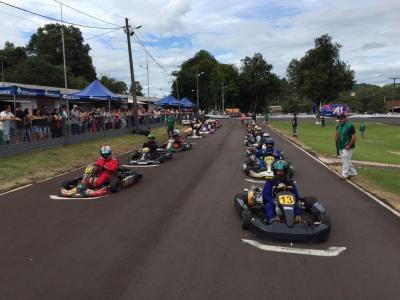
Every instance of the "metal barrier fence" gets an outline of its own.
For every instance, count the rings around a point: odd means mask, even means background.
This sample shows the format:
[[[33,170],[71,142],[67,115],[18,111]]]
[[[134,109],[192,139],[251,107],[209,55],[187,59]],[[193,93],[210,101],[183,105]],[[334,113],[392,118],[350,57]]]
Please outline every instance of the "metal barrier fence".
[[[70,120],[62,120],[58,123],[54,122],[39,126],[33,124],[29,128],[15,129],[10,132],[11,138],[13,143],[7,144],[0,144],[0,157],[6,157],[37,150],[47,149],[53,147],[71,144],[75,144],[96,139],[117,136],[123,134],[132,133],[135,128],[135,116],[129,115],[116,119],[107,117],[99,116],[86,121],[78,122],[73,122]],[[143,134],[152,128],[162,126],[165,122],[166,115],[143,115],[139,117],[139,129]],[[193,117],[190,115],[175,115],[176,123],[181,122],[182,119],[188,119]],[[2,141],[2,136],[0,136],[0,142]]]

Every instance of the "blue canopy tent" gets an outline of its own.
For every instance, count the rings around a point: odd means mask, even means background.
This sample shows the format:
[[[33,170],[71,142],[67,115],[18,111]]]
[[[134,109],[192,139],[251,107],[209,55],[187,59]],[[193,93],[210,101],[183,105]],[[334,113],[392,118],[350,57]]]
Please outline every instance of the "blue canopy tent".
[[[180,102],[175,98],[171,95],[170,95],[156,102],[155,101],[155,105],[162,106],[180,106]]]
[[[181,102],[181,106],[183,106],[185,108],[190,108],[195,106],[194,103],[193,103],[188,99],[186,97],[182,99],[181,98],[180,104]]]
[[[115,100],[120,101],[128,99],[128,96],[122,96],[115,94],[108,89],[104,86],[96,79],[92,83],[82,90],[78,92],[72,94],[64,95],[67,100],[88,100],[109,101],[109,111],[111,107],[111,100]]]
[[[61,94],[59,90],[49,90],[45,89],[29,88],[23,87],[16,85],[12,85],[10,86],[6,86],[0,87],[0,95],[8,95],[13,96],[14,108],[16,107],[16,96],[38,97],[42,97],[59,98]]]

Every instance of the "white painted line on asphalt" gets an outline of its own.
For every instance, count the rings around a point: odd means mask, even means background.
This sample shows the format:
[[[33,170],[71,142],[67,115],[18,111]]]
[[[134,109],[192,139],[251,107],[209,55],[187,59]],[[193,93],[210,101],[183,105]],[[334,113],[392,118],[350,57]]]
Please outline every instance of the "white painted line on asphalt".
[[[312,256],[333,257],[337,256],[343,252],[348,248],[345,247],[336,247],[332,246],[325,250],[315,249],[296,248],[279,246],[265,245],[253,240],[242,239],[243,242],[264,251],[283,253],[296,254]]]
[[[265,184],[266,181],[256,180],[246,178],[243,180],[254,183]]]
[[[363,193],[382,206],[391,212],[395,215],[400,218],[400,212],[397,211],[382,201],[378,198],[367,191],[355,183],[349,180],[344,180],[354,187]],[[332,172],[341,177],[341,174],[340,174],[336,171],[332,169],[326,164],[296,144],[286,137],[282,135],[278,132],[276,130],[272,129],[272,131],[280,136],[289,143],[298,149],[303,152],[314,160],[322,165]]]
[[[155,165],[122,165],[123,167],[130,168],[147,168],[158,167],[161,165],[159,164]]]
[[[110,196],[108,195],[96,197],[77,198],[66,197],[62,197],[57,195],[49,195],[49,198],[53,200],[70,200],[77,201],[82,200],[90,200],[104,198]]]
[[[34,184],[30,184],[23,186],[15,189],[4,192],[0,194],[0,196],[4,195],[20,190],[33,185]]]
[[[48,177],[48,178],[35,182],[36,183],[41,183],[49,180],[55,178],[53,177]]]

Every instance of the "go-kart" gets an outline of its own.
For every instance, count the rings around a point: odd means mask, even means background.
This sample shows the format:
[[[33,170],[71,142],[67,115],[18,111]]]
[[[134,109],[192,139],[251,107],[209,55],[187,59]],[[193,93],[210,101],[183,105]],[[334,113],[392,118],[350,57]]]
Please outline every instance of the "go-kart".
[[[222,125],[218,120],[214,119],[209,119],[204,122],[209,125],[211,129],[215,130],[221,128],[222,126]]]
[[[244,145],[247,147],[259,147],[262,143],[263,139],[262,138],[262,134],[247,134],[244,140]]]
[[[253,178],[269,180],[274,178],[273,165],[275,158],[272,156],[266,156],[265,158],[258,158],[254,156],[251,156],[247,162],[243,163],[242,167],[245,174]],[[263,159],[265,164],[265,169],[260,169],[259,166],[259,159]]]
[[[205,134],[201,134],[200,131],[201,123],[197,123],[199,124],[194,124],[191,128],[187,128],[184,132],[185,132],[187,138],[196,139],[197,139],[205,137]]]
[[[171,159],[172,155],[172,152],[169,152],[161,148],[158,148],[154,153],[150,153],[150,148],[146,147],[140,150],[137,150],[133,153],[129,162],[129,164],[134,165],[154,165],[159,164],[169,159]]]
[[[205,135],[212,134],[215,132],[215,129],[212,129],[207,123],[203,123],[200,128],[199,130],[199,134]]]
[[[314,197],[302,197],[296,202],[290,186],[281,185],[275,190],[276,217],[272,223],[268,224],[265,220],[263,209],[264,204],[262,196],[262,190],[256,186],[249,189],[245,189],[244,193],[239,193],[235,195],[234,202],[235,207],[241,219],[241,224],[243,229],[252,231],[257,234],[276,240],[287,241],[312,242],[324,242],[329,236],[331,225],[330,218],[326,215],[326,211],[322,204]],[[296,223],[294,213],[295,204],[301,209],[301,223]]]
[[[110,183],[106,184],[96,190],[93,186],[94,183],[97,178],[98,170],[99,166],[93,165],[89,165],[85,170],[83,176],[70,181],[66,181],[62,183],[61,193],[63,197],[78,198],[83,198],[98,197],[107,195],[111,193],[115,193],[120,191],[121,189],[129,187],[138,182],[143,176],[142,174],[135,172],[130,171],[128,168],[120,168],[113,174]]]
[[[168,152],[178,152],[190,150],[192,146],[191,144],[183,141],[178,141],[173,138],[170,138],[167,144],[164,144],[162,148]]]

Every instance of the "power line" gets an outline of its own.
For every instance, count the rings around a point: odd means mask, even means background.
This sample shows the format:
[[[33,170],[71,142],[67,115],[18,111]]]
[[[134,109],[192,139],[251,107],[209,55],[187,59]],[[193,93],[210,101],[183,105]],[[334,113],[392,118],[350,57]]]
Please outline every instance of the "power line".
[[[147,49],[135,33],[134,34],[134,35],[140,45],[144,50],[150,57],[164,72],[169,75],[165,68],[159,63]]]
[[[96,3],[89,0],[84,0],[87,2],[98,8],[99,8],[104,11],[108,13],[110,13],[110,11],[109,9],[106,9],[102,7]],[[126,18],[118,14],[114,13],[111,12],[111,14],[112,14],[121,18],[123,19]]]
[[[122,28],[117,28],[119,29],[115,29],[111,31],[101,34],[88,38],[85,39],[85,41],[86,41],[97,38],[98,37],[108,34],[109,34],[116,31],[120,30]]]
[[[117,28],[115,27],[112,28],[108,27],[99,27],[74,23],[66,21],[62,21],[59,19],[58,19],[40,14],[20,7],[18,7],[2,1],[0,1],[0,3],[1,3],[10,7],[35,15],[54,21],[59,22],[63,22],[67,24],[76,26],[81,27],[96,29],[110,30],[111,29],[118,29],[122,28],[121,26]]]
[[[102,22],[121,27],[122,26],[103,20],[88,14],[84,12],[72,7],[57,0],[53,0],[56,2],[68,8],[70,8],[70,9],[87,16]]]

